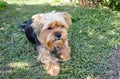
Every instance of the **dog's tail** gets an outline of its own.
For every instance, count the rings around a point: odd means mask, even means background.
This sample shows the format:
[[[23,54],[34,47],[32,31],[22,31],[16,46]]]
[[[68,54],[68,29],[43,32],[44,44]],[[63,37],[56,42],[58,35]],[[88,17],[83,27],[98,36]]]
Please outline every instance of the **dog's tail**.
[[[32,23],[32,22],[31,18],[30,20],[24,21],[24,22],[19,24],[18,27],[18,29],[19,27],[21,31],[24,32],[25,32],[25,30],[29,28],[29,27]]]

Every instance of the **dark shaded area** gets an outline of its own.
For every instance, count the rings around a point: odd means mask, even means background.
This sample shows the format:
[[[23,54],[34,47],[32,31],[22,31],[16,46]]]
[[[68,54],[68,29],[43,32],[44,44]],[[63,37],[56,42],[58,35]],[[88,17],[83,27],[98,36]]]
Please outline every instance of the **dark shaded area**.
[[[109,71],[109,76],[111,76],[107,79],[113,78],[111,79],[119,79],[120,77],[120,45],[116,45],[115,48],[114,52],[111,54],[109,60],[110,58],[110,64],[112,69],[113,70]]]

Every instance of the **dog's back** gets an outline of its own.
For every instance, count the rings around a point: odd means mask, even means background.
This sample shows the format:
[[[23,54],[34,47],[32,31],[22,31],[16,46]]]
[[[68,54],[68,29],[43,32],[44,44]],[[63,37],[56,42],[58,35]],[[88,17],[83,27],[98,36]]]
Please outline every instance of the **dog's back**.
[[[30,20],[26,21],[19,25],[20,28],[22,32],[24,32],[29,41],[35,44],[36,42],[35,41],[33,28],[31,27],[32,21],[33,20]]]

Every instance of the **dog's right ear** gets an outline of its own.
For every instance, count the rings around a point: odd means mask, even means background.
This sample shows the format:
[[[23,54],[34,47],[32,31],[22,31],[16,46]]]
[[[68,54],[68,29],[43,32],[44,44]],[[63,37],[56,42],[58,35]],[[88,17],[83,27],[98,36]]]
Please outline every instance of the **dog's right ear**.
[[[63,12],[63,16],[68,26],[72,24],[71,17],[69,13],[65,12]]]
[[[37,15],[33,15],[32,18],[33,21],[32,26],[34,30],[35,33],[38,34],[39,34],[42,27],[42,25],[41,21],[42,23],[41,19],[44,14],[35,14]]]

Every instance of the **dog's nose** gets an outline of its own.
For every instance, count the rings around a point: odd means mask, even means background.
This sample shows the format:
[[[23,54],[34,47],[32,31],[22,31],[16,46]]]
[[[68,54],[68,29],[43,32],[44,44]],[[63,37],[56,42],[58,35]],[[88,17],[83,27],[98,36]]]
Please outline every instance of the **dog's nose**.
[[[55,37],[60,38],[61,36],[61,34],[60,33],[56,33],[55,36]]]

